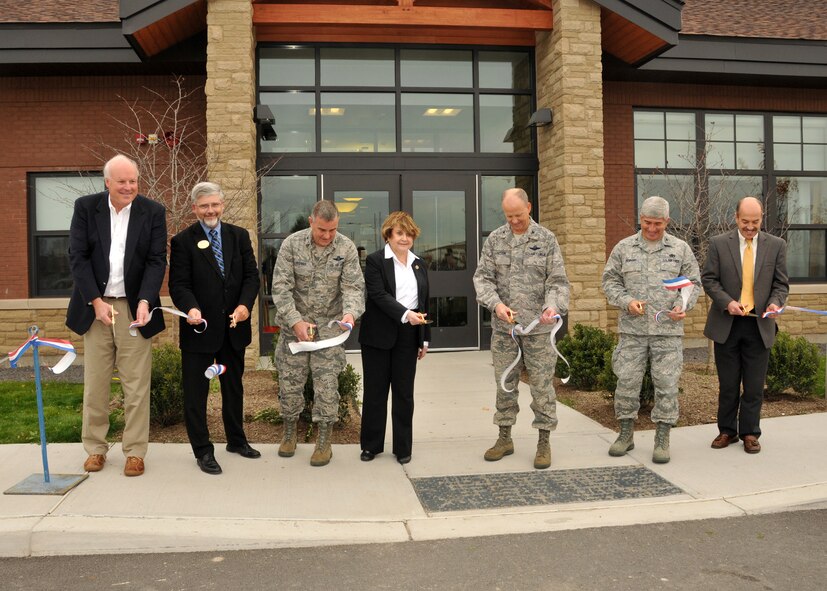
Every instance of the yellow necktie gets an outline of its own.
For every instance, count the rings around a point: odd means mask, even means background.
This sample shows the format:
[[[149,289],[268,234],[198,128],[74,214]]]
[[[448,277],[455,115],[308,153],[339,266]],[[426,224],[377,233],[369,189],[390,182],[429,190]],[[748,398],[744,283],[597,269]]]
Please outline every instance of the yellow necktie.
[[[748,313],[754,309],[754,257],[752,247],[752,240],[746,240],[746,247],[744,253],[742,267],[742,286],[740,302],[746,313]]]

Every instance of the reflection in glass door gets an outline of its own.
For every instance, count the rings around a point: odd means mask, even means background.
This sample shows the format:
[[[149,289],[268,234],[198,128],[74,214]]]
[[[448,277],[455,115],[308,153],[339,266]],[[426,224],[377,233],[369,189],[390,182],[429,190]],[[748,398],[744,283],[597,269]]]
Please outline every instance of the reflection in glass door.
[[[476,265],[477,247],[476,241],[475,180],[474,175],[419,175],[409,174],[403,176],[403,208],[411,213],[422,232],[414,246],[414,252],[425,261],[429,268],[430,302],[430,316],[433,321],[431,346],[436,349],[455,348],[475,348],[479,347],[477,308],[472,280]]]
[[[384,241],[381,235],[381,226],[388,214],[399,209],[399,175],[323,175],[323,198],[334,202],[340,214],[338,232],[352,240],[356,246],[363,272],[366,256],[384,246]],[[358,325],[345,345],[347,350],[358,350]]]

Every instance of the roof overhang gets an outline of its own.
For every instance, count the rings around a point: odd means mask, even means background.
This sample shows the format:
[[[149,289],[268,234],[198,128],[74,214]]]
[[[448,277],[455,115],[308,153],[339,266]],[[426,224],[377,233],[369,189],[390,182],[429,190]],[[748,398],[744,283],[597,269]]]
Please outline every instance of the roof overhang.
[[[684,4],[684,0],[594,0],[601,8],[601,26],[603,50],[629,64],[639,65],[678,44],[678,34],[681,28],[681,11]]]
[[[681,35],[680,44],[639,68],[644,71],[661,71],[726,75],[731,76],[750,76],[827,78],[827,41],[815,41],[701,36],[691,35]]]
[[[185,56],[173,49],[206,30],[206,0],[120,0],[120,21],[93,23],[0,23],[0,64],[138,64],[165,53],[183,61],[204,61],[206,56],[199,56],[189,50]]]

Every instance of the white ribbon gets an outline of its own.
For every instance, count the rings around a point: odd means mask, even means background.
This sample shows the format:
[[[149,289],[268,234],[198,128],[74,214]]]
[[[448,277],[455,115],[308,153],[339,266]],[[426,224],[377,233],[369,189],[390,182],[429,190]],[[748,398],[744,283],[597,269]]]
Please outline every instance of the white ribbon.
[[[501,375],[500,381],[500,385],[503,390],[510,393],[515,390],[506,388],[506,380],[519,363],[522,357],[522,352],[517,339],[517,335],[527,335],[533,331],[540,322],[539,316],[531,322],[527,327],[523,327],[520,323],[513,327],[510,333],[512,338],[517,346],[518,353],[515,359],[506,369]],[[550,344],[556,356],[563,360],[569,369],[569,376],[560,380],[564,385],[570,380],[571,374],[571,368],[569,363],[560,353],[556,346],[555,338],[563,323],[560,315],[558,314],[551,317],[557,320],[550,333]]]
[[[169,313],[173,315],[188,319],[188,315],[174,308],[161,307],[157,307],[150,310],[146,323],[142,324],[137,321],[137,320],[130,323],[129,330],[131,336],[137,336],[138,334],[137,328],[144,326],[150,322],[154,312],[158,310]],[[193,329],[195,333],[202,334],[207,328],[207,322],[203,317],[200,322],[204,325],[202,330]]]
[[[339,345],[345,342],[350,335],[353,327],[350,323],[333,320],[326,325],[331,328],[336,323],[341,327],[346,329],[341,335],[331,338],[318,341],[303,341],[291,342],[288,346],[292,354],[303,352],[311,352]]]

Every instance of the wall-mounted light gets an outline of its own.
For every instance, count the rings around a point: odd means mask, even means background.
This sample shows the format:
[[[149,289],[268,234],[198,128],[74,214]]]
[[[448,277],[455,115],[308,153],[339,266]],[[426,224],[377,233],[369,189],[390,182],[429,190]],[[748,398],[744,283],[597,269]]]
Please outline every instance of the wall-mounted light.
[[[540,127],[552,124],[552,111],[548,108],[540,108],[531,115],[527,127]]]
[[[255,119],[259,125],[262,138],[266,141],[273,141],[277,140],[277,134],[274,128],[275,120],[273,113],[268,105],[258,104],[255,109]]]

